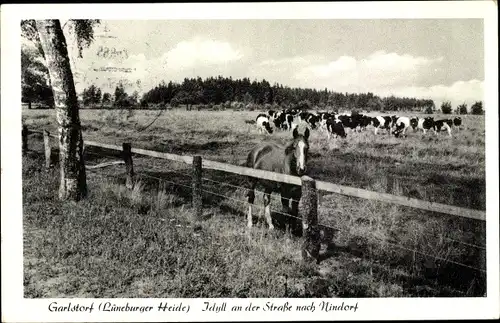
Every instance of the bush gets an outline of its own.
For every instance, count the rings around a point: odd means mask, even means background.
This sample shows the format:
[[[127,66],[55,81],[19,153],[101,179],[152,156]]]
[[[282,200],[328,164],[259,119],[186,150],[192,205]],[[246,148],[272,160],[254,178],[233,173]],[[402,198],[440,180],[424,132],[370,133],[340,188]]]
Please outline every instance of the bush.
[[[457,114],[463,115],[461,114],[466,114],[468,113],[467,106],[465,103],[462,104],[457,107]]]
[[[231,103],[231,107],[235,110],[242,110],[244,108],[244,104],[242,102],[234,101]]]
[[[232,108],[231,107],[231,101],[227,100],[229,101],[227,101],[223,104],[223,108],[224,110]]]
[[[482,105],[482,101],[477,101],[479,102],[475,102],[471,107],[471,114],[478,115],[483,115],[484,113],[483,107]]]
[[[451,114],[452,110],[451,102],[447,101],[446,101],[442,103],[441,108],[443,114]]]

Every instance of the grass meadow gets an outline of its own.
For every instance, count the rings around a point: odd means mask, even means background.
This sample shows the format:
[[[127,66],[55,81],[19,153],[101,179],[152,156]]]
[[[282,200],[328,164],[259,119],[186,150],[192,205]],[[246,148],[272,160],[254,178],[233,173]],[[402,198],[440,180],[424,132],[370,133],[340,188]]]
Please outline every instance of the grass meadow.
[[[485,289],[485,275],[469,267],[484,268],[480,252],[485,243],[485,224],[462,218],[427,212],[385,203],[329,194],[320,195],[319,221],[322,226],[322,261],[318,264],[304,264],[300,254],[301,239],[283,231],[268,232],[262,218],[249,233],[246,228],[245,177],[204,169],[204,220],[194,220],[191,215],[189,166],[157,159],[133,156],[138,182],[132,191],[124,187],[124,166],[118,166],[86,171],[90,197],[79,203],[62,203],[57,200],[58,167],[44,171],[42,138],[31,134],[29,141],[30,151],[23,159],[24,251],[25,297],[402,297],[483,296]],[[409,131],[407,138],[395,138],[382,132],[375,136],[372,129],[359,133],[348,132],[347,139],[327,139],[325,134],[313,130],[310,141],[309,175],[318,180],[475,209],[485,210],[485,139],[484,116],[462,116],[464,125],[450,137],[444,132],[438,134]],[[84,139],[119,145],[129,141],[133,147],[187,155],[199,155],[207,159],[242,165],[254,144],[267,140],[285,143],[292,133],[278,131],[270,135],[258,133],[254,125],[244,122],[255,119],[259,111],[208,111],[80,110]],[[48,130],[55,134],[56,124],[54,110],[23,110],[23,122],[32,130]],[[86,159],[88,165],[119,158],[120,154],[89,147]],[[273,195],[272,208],[280,212],[279,196]],[[255,205],[262,206],[262,193],[257,193]]]

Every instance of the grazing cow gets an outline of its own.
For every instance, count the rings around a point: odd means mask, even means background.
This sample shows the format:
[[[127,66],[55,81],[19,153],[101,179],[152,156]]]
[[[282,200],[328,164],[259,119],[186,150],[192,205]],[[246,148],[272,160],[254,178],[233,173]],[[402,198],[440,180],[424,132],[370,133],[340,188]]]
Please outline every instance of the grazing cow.
[[[435,130],[434,124],[435,122],[433,118],[434,117],[428,117],[424,118],[420,118],[418,119],[418,123],[417,130],[421,129],[425,135],[426,131],[431,129]]]
[[[365,130],[367,126],[369,126],[371,123],[371,117],[363,115],[361,117],[359,127],[360,125],[360,130]]]
[[[412,117],[410,120],[410,126],[414,129],[412,130],[417,131],[417,129],[419,122],[419,118],[417,117]]]
[[[396,126],[396,123],[399,117],[397,115],[393,115],[389,118],[391,118],[391,123],[390,127],[392,131],[392,128]]]
[[[330,118],[335,118],[335,114],[330,113],[326,112],[320,112],[319,114],[318,112],[319,122],[319,130],[322,131],[328,131],[327,126],[327,120],[332,119]]]
[[[279,112],[275,118],[274,117],[273,122],[276,128],[278,129],[285,130],[289,129],[289,128],[287,120],[287,114],[283,112]]]
[[[453,125],[453,120],[451,119],[442,119],[439,121],[442,121],[446,123],[451,128]]]
[[[247,159],[246,166],[251,168],[270,171],[297,176],[301,176],[305,174],[309,145],[308,141],[309,135],[309,129],[306,129],[303,135],[299,134],[297,129],[293,129],[293,140],[286,146],[282,146],[275,143],[267,143],[261,144],[252,149],[248,155]],[[286,214],[290,212],[290,201],[292,201],[291,214],[297,217],[298,211],[298,206],[301,194],[300,186],[276,182],[261,180],[254,177],[249,177],[250,184],[250,188],[247,194],[249,206],[248,205],[247,227],[252,228],[252,207],[255,197],[255,186],[260,182],[264,187],[264,214],[270,230],[275,229],[272,221],[270,209],[271,193],[274,191],[280,191],[282,206]]]
[[[321,121],[319,116],[309,112],[305,111],[301,111],[296,117],[297,119],[297,123],[305,122],[311,129],[315,129],[319,127],[320,125],[320,121]]]
[[[444,129],[447,131],[449,136],[451,137],[451,128],[449,124],[449,121],[453,122],[452,121],[452,120],[447,119],[443,119],[441,120],[436,120],[434,123],[434,129],[435,133],[439,132]]]
[[[291,131],[292,130],[298,125],[294,124],[294,115],[292,114],[287,114],[286,117],[287,129]]]
[[[330,139],[330,134],[337,136],[335,137],[341,136],[339,137],[345,138],[346,136],[345,130],[343,125],[341,121],[339,119],[335,118],[332,117],[327,120],[326,121],[328,139]]]
[[[273,133],[273,129],[271,127],[269,116],[265,114],[259,114],[256,119],[256,124],[258,128],[259,133],[263,133],[268,132],[266,133],[272,134]]]
[[[307,121],[307,119],[310,114],[310,113],[306,111],[302,111],[297,115],[300,121],[305,121],[303,122]]]
[[[453,124],[459,131],[462,124],[462,120],[461,117],[455,117],[453,120]]]
[[[339,115],[338,118],[342,123],[344,127],[345,128],[349,128],[354,130],[357,128],[358,124],[358,119],[349,115]]]
[[[311,128],[311,129],[315,129],[319,126],[320,118],[316,115],[310,113],[307,117],[306,122]]]
[[[376,136],[378,132],[378,129],[384,129],[388,131],[389,133],[391,126],[391,121],[392,123],[391,117],[387,116],[378,116],[373,118],[371,123],[375,129],[374,132]]]
[[[395,137],[399,137],[402,134],[404,137],[406,134],[406,129],[410,127],[410,118],[406,117],[399,117],[396,122],[393,133],[394,136],[395,134]]]

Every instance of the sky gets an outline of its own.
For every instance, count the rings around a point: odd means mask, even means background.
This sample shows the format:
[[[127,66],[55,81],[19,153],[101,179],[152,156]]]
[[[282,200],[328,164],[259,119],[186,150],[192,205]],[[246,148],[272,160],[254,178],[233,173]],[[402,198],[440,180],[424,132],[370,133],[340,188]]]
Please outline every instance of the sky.
[[[143,93],[163,81],[181,81],[186,77],[207,77],[219,75],[236,78],[264,79],[293,87],[302,87],[332,90],[338,92],[371,92],[380,96],[392,95],[434,99],[438,107],[443,100],[450,100],[453,105],[465,103],[469,105],[483,98],[484,76],[484,36],[482,19],[405,19],[369,20],[365,19],[296,20],[103,20],[101,26],[97,28],[95,41],[88,49],[84,50],[82,59],[78,59],[74,50],[70,52],[78,91],[93,83],[112,91],[116,80],[124,78],[130,81],[130,87]],[[122,67],[131,69],[131,73],[94,71],[104,67]],[[99,56],[106,47],[123,55],[117,57]],[[70,49],[74,41],[65,26],[65,32]]]

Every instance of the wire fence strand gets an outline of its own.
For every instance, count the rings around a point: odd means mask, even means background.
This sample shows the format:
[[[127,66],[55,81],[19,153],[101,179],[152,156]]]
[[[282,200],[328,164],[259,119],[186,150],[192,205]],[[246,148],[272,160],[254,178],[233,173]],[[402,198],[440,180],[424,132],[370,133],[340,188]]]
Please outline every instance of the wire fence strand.
[[[250,188],[242,186],[232,184],[225,182],[215,180],[207,178],[202,178],[202,180],[204,180],[212,182],[223,185],[245,190],[250,190]],[[280,197],[280,198],[291,201],[299,202],[301,201],[292,198],[282,197]],[[260,190],[255,189],[253,190],[259,193],[266,194],[265,192]],[[278,198],[271,195],[271,198],[273,198],[277,199]]]
[[[235,198],[226,196],[215,192],[203,189],[202,190],[202,191],[210,194],[229,199],[242,203],[246,204],[251,205],[254,207],[260,208],[262,209],[266,207],[256,204],[250,203],[250,202]],[[278,211],[276,209],[272,208],[273,209],[269,208],[275,213],[276,213],[284,215],[288,217],[293,218],[300,220],[302,220],[302,218],[300,217],[294,216],[290,214]]]
[[[410,252],[453,264],[470,269],[486,273],[486,270],[461,263],[453,260],[430,254],[417,250],[403,246],[392,241],[386,241],[388,240],[373,235],[369,235],[384,244]],[[260,209],[264,208],[263,206],[254,204],[237,198],[231,197],[205,189],[200,191],[244,204],[250,204]],[[155,179],[160,181],[187,188],[192,189],[192,186],[185,183],[180,183],[141,172],[136,175]],[[248,190],[248,188],[241,186],[219,181],[204,177],[202,180],[208,181],[219,184],[241,189]],[[452,242],[453,242],[481,249],[487,249],[483,246],[481,246],[446,237],[442,238]],[[302,220],[302,218],[272,209],[274,213],[277,213],[293,219]],[[318,223],[318,226],[320,226],[334,230],[346,232],[348,231],[322,223]],[[119,175],[106,173],[101,170],[99,173],[105,176],[113,177],[121,180],[124,174]],[[169,171],[191,178],[192,176],[183,172],[180,172],[169,169]],[[101,154],[93,153],[86,151],[85,153],[105,158],[107,156],[102,156]],[[98,174],[96,169],[86,169],[91,173]],[[286,198],[286,199],[298,202],[300,202],[292,198]],[[158,172],[165,172],[163,170]],[[32,130],[30,133],[34,133]],[[44,132],[38,132],[42,134]],[[264,193],[266,192],[258,191]]]
[[[457,243],[471,247],[486,250],[486,247],[470,243],[465,242],[447,237],[443,237],[443,239],[452,242]],[[203,180],[240,189],[248,190],[248,188],[241,186],[228,183],[204,177],[201,179]],[[173,184],[179,184],[179,186],[188,187],[192,186],[175,182],[151,175],[143,173],[140,173],[144,176],[167,182]],[[203,190],[205,192],[225,198],[248,204],[249,202],[237,199],[213,192],[214,191]],[[187,177],[192,178],[193,175],[182,172],[175,171],[169,168],[168,172],[172,172]],[[297,219],[302,219],[289,214],[281,212],[273,208],[273,212]],[[318,225],[336,230],[340,230],[338,228],[332,227],[326,224],[320,223]],[[283,198],[283,199],[297,202],[301,201],[291,198]],[[271,195],[270,196],[276,200],[280,198]],[[259,190],[255,190],[260,193],[265,194],[265,192]],[[164,172],[166,170],[155,170],[153,171]],[[427,237],[433,237],[435,236],[428,235],[426,234]]]
[[[457,265],[471,269],[479,271],[486,272],[485,270],[458,262],[448,259],[434,255],[429,254],[421,251],[405,247],[396,243],[381,239],[381,238],[374,235],[369,235],[372,237],[382,242],[401,249],[412,252],[429,257],[439,260],[448,262]],[[238,199],[203,189],[204,192],[218,196],[228,199],[243,203],[250,204],[249,202]],[[346,231],[326,224],[318,223],[318,226],[329,228],[333,230],[338,230],[346,232]],[[272,211],[295,219],[302,220],[302,218],[274,210]],[[262,208],[262,206],[259,207]]]
[[[181,183],[172,181],[166,179],[151,175],[143,173],[137,173],[138,176],[142,176],[155,179],[160,181],[169,183],[180,186],[185,187],[192,189],[192,186],[190,185],[186,185],[185,183]]]
[[[183,172],[170,169],[167,170],[163,169],[161,170],[153,168],[148,168],[148,172],[163,173],[173,173],[190,178],[191,180],[192,178],[192,174],[186,173],[188,172]],[[152,176],[151,174],[150,176]]]
[[[460,266],[479,271],[486,273],[486,270],[479,268],[471,266],[458,262],[448,259],[434,255],[432,255],[416,250],[405,247],[388,241],[379,239],[379,241],[404,250],[412,252],[429,257],[439,260],[455,264]]]

